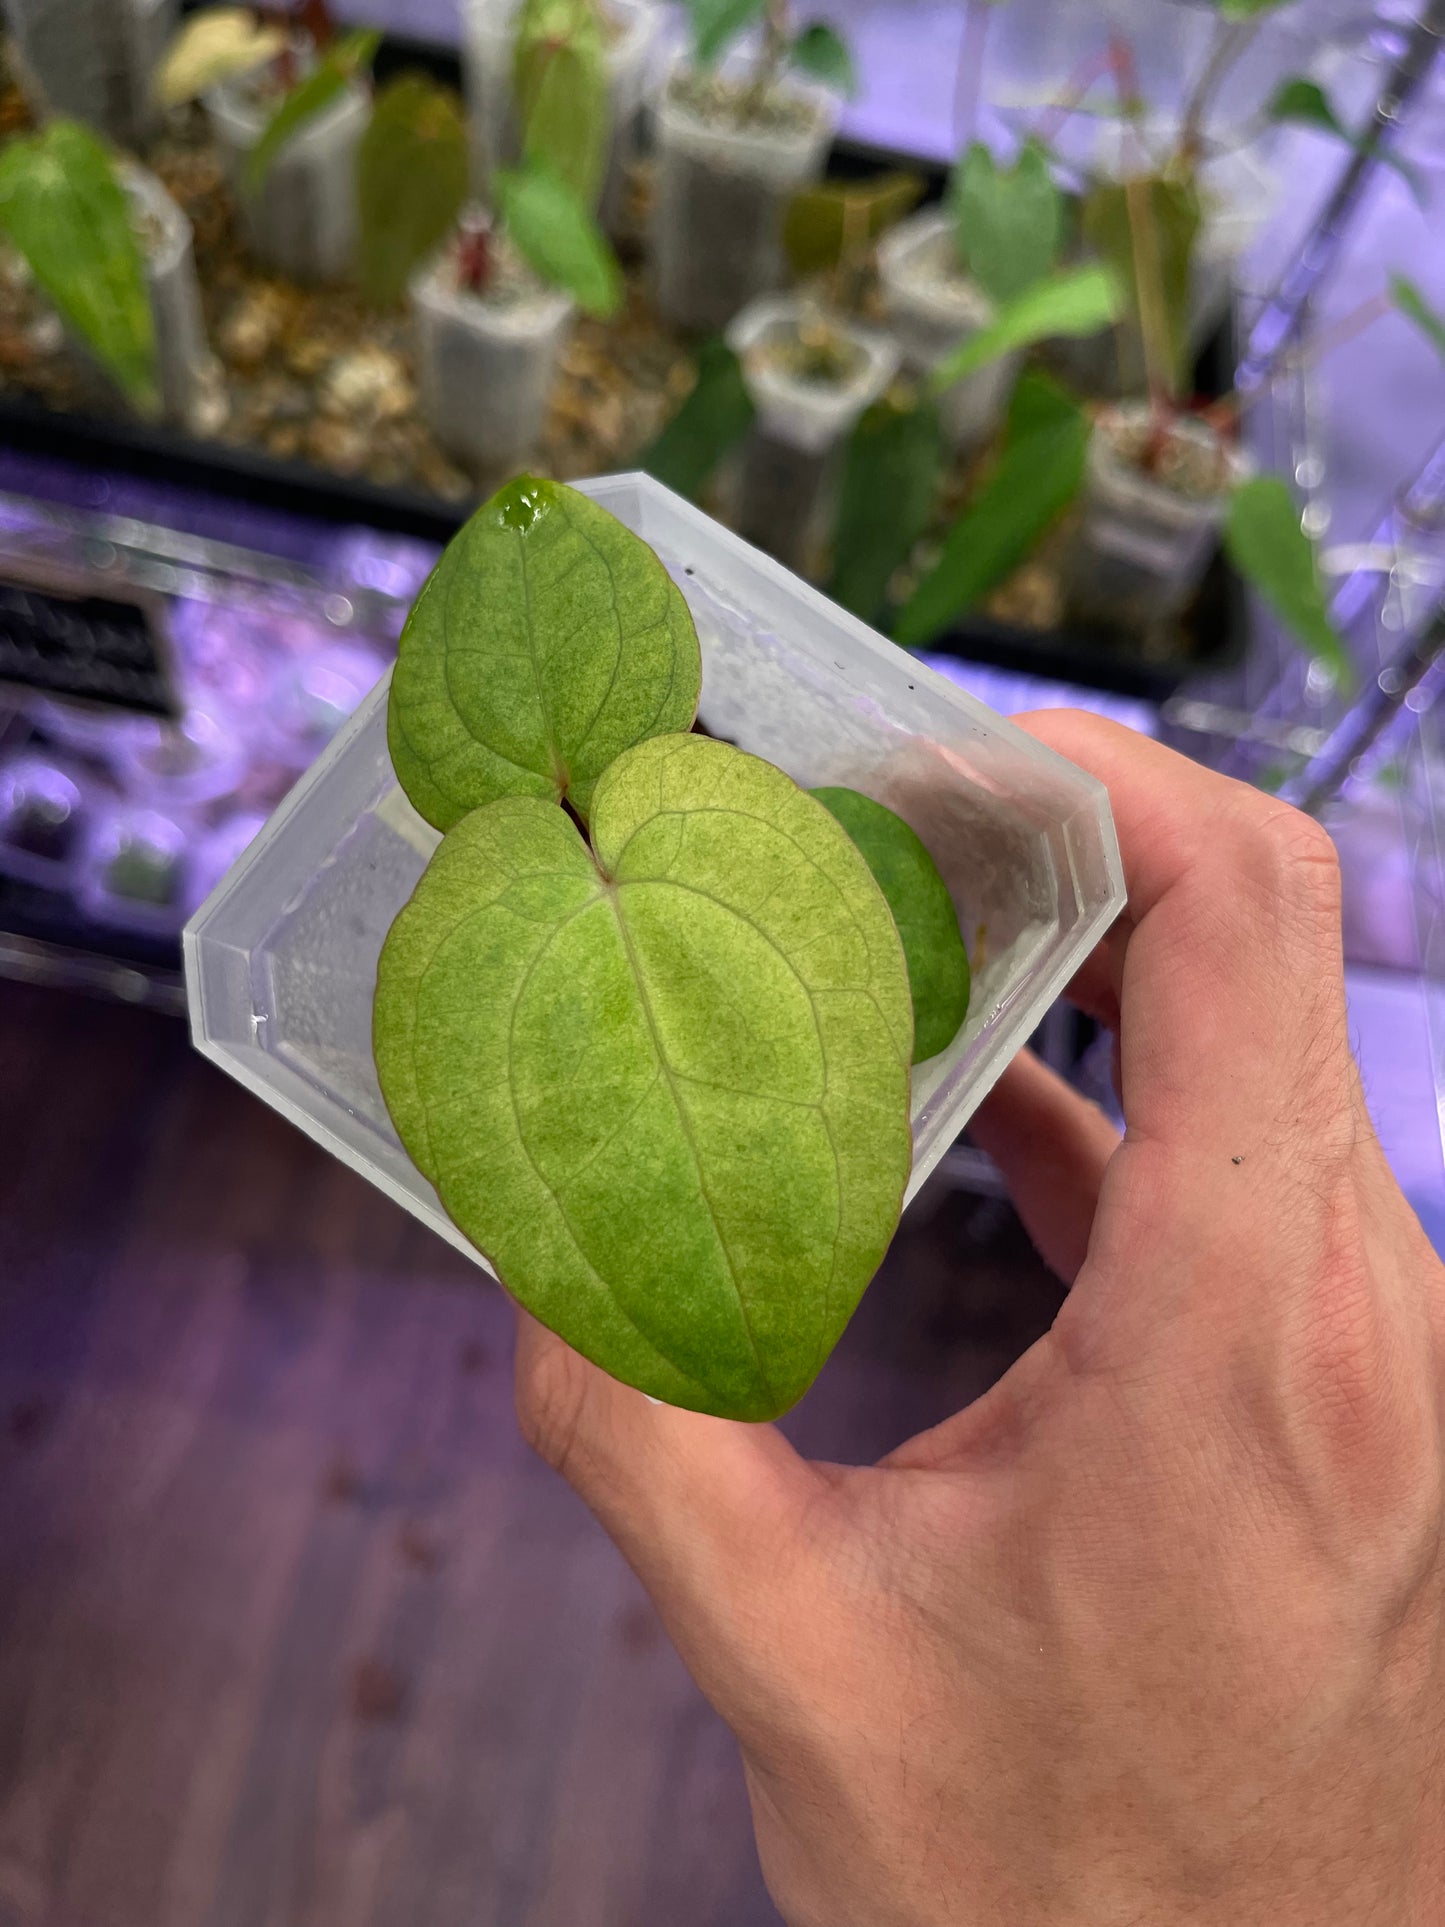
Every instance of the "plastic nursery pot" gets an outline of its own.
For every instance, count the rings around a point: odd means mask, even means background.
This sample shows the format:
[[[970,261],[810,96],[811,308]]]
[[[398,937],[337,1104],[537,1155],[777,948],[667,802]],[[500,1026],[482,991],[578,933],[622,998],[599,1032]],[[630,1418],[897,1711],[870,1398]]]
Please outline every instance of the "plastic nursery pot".
[[[819,177],[835,125],[837,105],[831,93],[791,78],[773,87],[759,116],[739,125],[735,112],[709,110],[709,100],[736,100],[744,83],[726,66],[723,80],[715,83],[682,62],[675,66],[655,111],[656,168],[650,233],[654,298],[664,320],[684,328],[713,331],[724,327],[753,296],[780,286],[788,278],[781,236],[788,202],[797,191]]]
[[[1182,453],[1193,453],[1198,473],[1212,478],[1202,486],[1196,477],[1187,490],[1142,468],[1123,451],[1143,444],[1148,439],[1150,416],[1146,403],[1130,403],[1104,412],[1094,426],[1082,496],[1062,564],[1064,594],[1070,615],[1081,623],[1142,628],[1177,615],[1193,595],[1216,548],[1231,491],[1249,473],[1248,457],[1224,443],[1216,431],[1198,418],[1182,418],[1170,428],[1171,443]]]
[[[887,338],[824,313],[804,299],[766,295],[750,303],[729,327],[727,341],[739,357],[756,415],[737,466],[735,518],[743,536],[795,569],[806,569],[810,554],[826,528],[842,445],[865,409],[883,393],[898,368],[898,350]],[[789,365],[789,359],[811,330],[820,330],[851,362],[835,379],[808,378]]]
[[[156,130],[160,117],[153,86],[154,73],[175,30],[180,0],[5,0],[5,19],[18,44],[26,66],[37,80],[52,111],[73,116],[100,129],[121,145],[139,146]]]
[[[187,828],[176,817],[142,805],[121,802],[98,814],[83,857],[78,894],[83,911],[96,923],[143,933],[174,933],[184,921],[189,867]]]
[[[453,260],[445,255],[414,282],[411,293],[419,391],[424,417],[446,452],[480,479],[498,478],[521,463],[540,434],[556,364],[573,319],[573,305],[567,296],[538,287],[497,296],[474,294],[458,287]]]
[[[901,812],[928,844],[955,899],[976,968],[973,1004],[965,1026],[948,1050],[912,1071],[913,1195],[1124,904],[1124,886],[1104,789],[649,478],[633,474],[582,485],[656,550],[685,594],[699,626],[704,669],[701,717],[710,730],[775,763],[804,785],[852,784]],[[387,684],[379,685],[185,929],[184,955],[193,1037],[204,1053],[480,1264],[397,1139],[381,1096],[372,1057],[372,1006],[380,945],[439,841],[398,787],[386,749]]]
[[[221,85],[207,95],[207,107],[250,248],[263,264],[301,284],[343,280],[353,264],[358,228],[356,180],[357,152],[372,110],[369,92],[355,83],[281,149],[259,188],[252,193],[244,181],[246,160],[268,124],[275,103],[260,95],[256,76]]]
[[[194,256],[192,225],[160,181],[145,169],[126,164],[121,176],[138,220],[155,333],[161,404],[167,418],[183,425],[202,427],[217,398],[216,364],[208,346]]]
[[[176,722],[140,718],[118,728],[114,760],[127,792],[163,808],[209,803],[234,794],[245,781],[249,765],[248,750],[233,722],[205,710],[192,707]]]
[[[981,330],[993,317],[992,304],[965,274],[959,262],[951,215],[930,210],[905,220],[883,237],[878,246],[878,272],[887,318],[911,370],[927,376],[948,355]],[[966,451],[985,440],[999,424],[1021,358],[1010,354],[954,384],[941,399],[940,416],[944,435],[953,448]]]
[[[90,815],[90,784],[83,771],[48,753],[32,749],[0,764],[0,873],[21,882],[55,890],[68,890],[75,875]]]

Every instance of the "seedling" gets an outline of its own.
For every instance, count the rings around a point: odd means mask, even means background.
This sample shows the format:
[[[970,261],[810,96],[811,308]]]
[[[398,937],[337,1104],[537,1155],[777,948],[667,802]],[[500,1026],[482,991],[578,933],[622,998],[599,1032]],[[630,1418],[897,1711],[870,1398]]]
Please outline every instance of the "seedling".
[[[693,57],[698,70],[708,71],[746,31],[760,24],[762,31],[757,58],[747,83],[737,90],[734,107],[741,122],[764,114],[780,81],[789,70],[799,72],[840,93],[856,92],[856,75],[848,45],[830,24],[814,21],[795,31],[785,0],[687,0],[693,31]]]
[[[358,154],[358,200],[359,222],[358,274],[363,294],[376,305],[389,306],[401,300],[414,273],[454,228],[468,197],[469,158],[465,122],[454,94],[422,74],[404,74],[379,90]]]
[[[455,1221],[522,1305],[604,1369],[660,1399],[732,1418],[763,1420],[783,1412],[807,1389],[845,1326],[895,1229],[910,1168],[909,1067],[918,1047],[944,1048],[963,1020],[968,970],[951,901],[913,832],[882,808],[846,791],[811,797],[771,764],[690,731],[702,682],[699,643],[686,602],[649,548],[596,505],[562,486],[521,477],[480,510],[445,554],[405,627],[390,697],[389,738],[398,779],[444,839],[382,949],[375,1002],[375,1054],[383,1093],[403,1142]]]

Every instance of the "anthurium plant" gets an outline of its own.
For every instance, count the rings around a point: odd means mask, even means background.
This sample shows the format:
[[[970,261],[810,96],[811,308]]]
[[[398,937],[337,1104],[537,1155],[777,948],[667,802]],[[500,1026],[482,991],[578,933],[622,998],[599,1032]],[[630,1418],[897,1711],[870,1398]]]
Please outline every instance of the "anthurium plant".
[[[839,788],[808,794],[771,764],[692,730],[702,681],[699,641],[685,600],[651,549],[602,509],[565,486],[519,477],[484,506],[452,543],[419,598],[403,634],[389,702],[389,743],[398,779],[443,840],[385,943],[378,971],[373,1039],[381,1086],[401,1139],[455,1220],[526,1309],[609,1372],[660,1399],[734,1419],[768,1420],[800,1398],[835,1344],[895,1230],[911,1164],[910,1063],[951,1043],[968,1009],[968,966],[951,898],[913,830],[873,800]]]
[[[801,73],[844,95],[856,92],[856,76],[851,53],[844,38],[826,21],[814,21],[795,28],[785,0],[686,0],[692,27],[692,56],[699,70],[710,69],[747,32],[761,25],[759,51],[750,84],[739,97],[743,112],[758,109],[787,71]]]

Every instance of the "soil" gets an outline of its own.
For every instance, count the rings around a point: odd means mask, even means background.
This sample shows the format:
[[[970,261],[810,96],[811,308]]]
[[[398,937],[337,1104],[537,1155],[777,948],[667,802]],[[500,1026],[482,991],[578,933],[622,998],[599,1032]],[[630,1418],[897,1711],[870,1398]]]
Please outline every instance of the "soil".
[[[726,76],[684,67],[677,72],[669,87],[669,99],[712,127],[737,129],[746,128],[777,134],[806,134],[817,122],[819,110],[814,101],[777,83],[758,92],[750,75]]]
[[[844,386],[861,372],[868,357],[845,333],[820,319],[777,334],[754,348],[749,358],[758,366],[801,384],[831,388]]]
[[[1124,422],[1108,413],[1100,418],[1099,429],[1119,459],[1135,466],[1161,486],[1189,501],[1205,501],[1220,494],[1230,479],[1230,450],[1217,436],[1207,444],[1180,432],[1172,425],[1167,425],[1161,435],[1150,422]]]

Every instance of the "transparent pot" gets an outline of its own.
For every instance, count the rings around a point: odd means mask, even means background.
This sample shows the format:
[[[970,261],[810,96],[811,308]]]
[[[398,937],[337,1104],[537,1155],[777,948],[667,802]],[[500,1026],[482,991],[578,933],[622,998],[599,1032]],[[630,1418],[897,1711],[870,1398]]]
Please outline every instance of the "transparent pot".
[[[423,413],[442,447],[480,480],[499,478],[523,464],[540,435],[557,361],[572,324],[575,310],[568,296],[543,289],[521,299],[498,303],[449,286],[449,266],[444,259],[417,279],[412,290],[418,385]]]
[[[92,809],[94,783],[82,768],[50,752],[30,749],[0,762],[0,873],[25,884],[68,892],[77,874]]]
[[[878,244],[878,271],[887,317],[910,369],[924,377],[993,319],[992,303],[957,269],[953,218],[947,213],[927,211],[896,225]],[[1003,357],[951,386],[940,400],[940,418],[945,438],[955,450],[969,450],[988,438],[1000,423],[1021,358],[1016,354]]]
[[[1150,419],[1147,403],[1130,403],[1105,413],[1096,425],[1091,439],[1084,487],[1062,564],[1064,594],[1069,615],[1082,623],[1141,628],[1177,615],[1194,593],[1214,553],[1232,489],[1250,470],[1247,456],[1227,447],[1207,424],[1192,418],[1175,423],[1173,436],[1219,459],[1221,485],[1207,494],[1189,496],[1146,473],[1118,453],[1115,436],[1145,430]]]
[[[820,176],[835,124],[837,107],[832,94],[790,78],[779,86],[784,98],[798,103],[800,125],[736,127],[706,119],[675,94],[676,83],[690,70],[679,65],[655,110],[655,182],[650,235],[654,297],[663,319],[678,327],[710,331],[724,328],[752,297],[780,286],[788,276],[781,236],[790,198]]]
[[[83,120],[123,146],[140,147],[155,131],[161,118],[152,87],[155,71],[177,25],[180,0],[5,0],[5,16],[26,67],[38,82],[52,111]]]
[[[835,497],[842,447],[863,411],[882,394],[898,368],[898,349],[888,338],[822,313],[807,300],[785,296],[764,296],[750,303],[729,327],[727,340],[739,358],[756,415],[737,464],[734,517],[743,536],[794,569],[806,570],[815,548],[826,536]],[[769,356],[811,324],[824,326],[856,352],[857,364],[845,380],[827,383],[803,379],[774,363]]]
[[[167,419],[196,429],[211,425],[218,398],[218,366],[208,346],[195,263],[191,223],[160,181],[147,170],[126,163],[121,173],[125,188],[150,231],[143,236],[143,256],[155,332],[161,404]]]
[[[78,893],[82,908],[94,922],[142,933],[164,933],[177,931],[185,919],[191,834],[182,819],[145,805],[122,802],[100,812],[85,850]]]
[[[246,80],[221,85],[207,95],[207,107],[250,248],[264,265],[298,282],[310,284],[344,280],[353,266],[357,236],[357,155],[371,112],[370,93],[354,84],[283,147],[255,193],[244,183],[246,161],[269,122],[273,107],[255,98]]]
[[[1122,909],[1126,894],[1104,788],[645,476],[586,483],[583,489],[653,545],[697,618],[704,663],[702,718],[710,730],[775,763],[803,785],[850,784],[903,813],[931,850],[957,907],[977,972],[969,1018],[950,1048],[912,1071],[913,1196],[1003,1070]],[[383,939],[440,840],[400,791],[386,750],[386,683],[370,696],[187,927],[183,944],[193,1037],[205,1054],[480,1265],[398,1140],[378,1088],[370,1041],[376,965]]]

